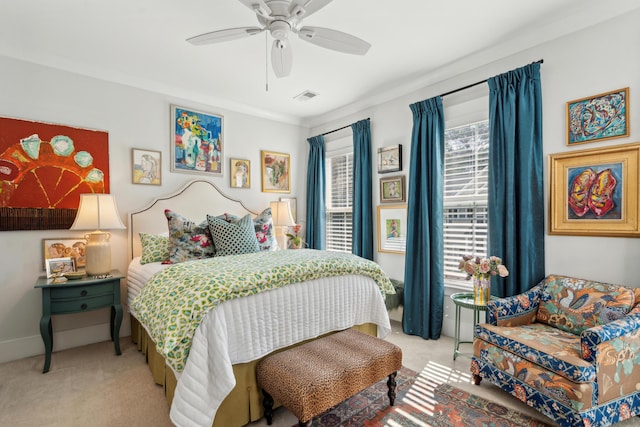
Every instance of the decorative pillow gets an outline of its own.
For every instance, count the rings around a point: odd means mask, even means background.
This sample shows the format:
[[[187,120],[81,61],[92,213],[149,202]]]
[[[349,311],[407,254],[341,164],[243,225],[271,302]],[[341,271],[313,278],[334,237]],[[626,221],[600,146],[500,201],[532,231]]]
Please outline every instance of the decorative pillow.
[[[141,261],[140,259],[141,264],[156,262],[167,262],[169,259],[169,252],[171,248],[171,244],[168,236],[144,233],[139,233],[141,241],[142,248]]]
[[[226,221],[217,217],[207,215],[207,219],[209,227],[216,249],[216,256],[232,255],[259,252],[260,250],[257,240],[255,236],[254,225],[251,215],[246,215],[235,223]]]
[[[261,251],[277,251],[279,248],[275,234],[272,217],[271,207],[268,207],[254,219],[255,234]],[[234,215],[225,213],[217,218],[222,218],[231,223],[237,223],[240,219],[239,217]]]
[[[549,275],[546,280],[540,299],[540,303],[536,317],[537,321],[572,333],[579,336],[583,330],[622,318],[629,312],[635,301],[635,295],[630,288],[604,283],[561,276]]]
[[[171,246],[169,253],[169,263],[178,263],[190,260],[211,257],[215,256],[215,249],[213,245],[207,221],[198,224],[167,208],[164,213],[168,221],[169,233],[169,238]]]

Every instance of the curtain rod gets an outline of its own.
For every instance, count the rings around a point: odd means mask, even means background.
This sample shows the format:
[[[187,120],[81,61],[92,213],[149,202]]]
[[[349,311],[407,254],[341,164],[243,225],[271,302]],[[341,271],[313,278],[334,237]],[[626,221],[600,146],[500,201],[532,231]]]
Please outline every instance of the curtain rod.
[[[456,93],[460,91],[465,90],[470,88],[484,83],[488,81],[488,79],[486,79],[481,81],[450,91],[445,93],[438,96],[443,97]],[[545,61],[542,59],[539,60],[534,62],[531,64],[538,63],[542,63]]]
[[[337,129],[332,130],[321,134],[323,136],[339,131],[345,129],[349,127],[351,127],[351,125],[347,125],[342,127],[341,127]],[[366,118],[365,120],[370,120],[370,118]]]

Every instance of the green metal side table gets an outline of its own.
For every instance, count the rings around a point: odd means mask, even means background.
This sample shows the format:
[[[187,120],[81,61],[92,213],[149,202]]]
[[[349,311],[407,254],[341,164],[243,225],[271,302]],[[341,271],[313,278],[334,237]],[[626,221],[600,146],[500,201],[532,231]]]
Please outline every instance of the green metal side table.
[[[120,280],[125,277],[118,270],[113,270],[108,278],[97,278],[89,276],[60,283],[53,283],[53,279],[48,279],[44,276],[39,277],[34,287],[42,289],[42,316],[40,322],[40,331],[45,347],[45,360],[43,373],[47,373],[50,367],[53,344],[53,339],[51,315],[79,313],[111,306],[110,333],[114,344],[116,356],[121,354],[119,343],[119,330],[122,322],[123,312],[120,297]]]
[[[459,351],[459,344],[472,343],[472,341],[460,341],[460,312],[462,307],[474,310],[473,319],[473,328],[475,331],[475,325],[480,322],[480,313],[487,311],[487,304],[478,305],[474,304],[474,297],[473,293],[461,292],[463,293],[453,293],[450,297],[456,305],[455,326],[454,349],[453,359],[456,360],[457,356],[460,355],[468,356],[468,354]],[[497,298],[491,295],[492,300]]]

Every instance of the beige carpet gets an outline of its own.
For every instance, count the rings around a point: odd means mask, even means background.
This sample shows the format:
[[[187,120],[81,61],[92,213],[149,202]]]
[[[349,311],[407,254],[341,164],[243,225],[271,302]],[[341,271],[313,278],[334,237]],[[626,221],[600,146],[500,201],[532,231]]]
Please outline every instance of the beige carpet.
[[[158,427],[171,426],[168,407],[164,398],[162,388],[154,384],[143,356],[131,342],[129,336],[121,339],[122,356],[115,356],[112,342],[104,342],[53,353],[51,369],[47,374],[42,374],[44,356],[37,356],[0,365],[0,426],[24,427],[65,426],[151,426]],[[393,322],[394,331],[387,339],[403,348],[403,365],[419,373],[422,377],[437,383],[445,382],[519,411],[546,422],[550,420],[485,381],[479,387],[470,383],[469,358],[459,356],[455,363],[452,359],[453,339],[446,337],[436,341],[426,341],[420,338],[403,334],[398,322]],[[283,408],[276,410],[273,427],[289,427],[296,423],[295,417]],[[618,425],[620,427],[640,426],[640,419],[634,418]],[[267,426],[263,418],[249,426]],[[466,345],[465,350],[472,346]]]

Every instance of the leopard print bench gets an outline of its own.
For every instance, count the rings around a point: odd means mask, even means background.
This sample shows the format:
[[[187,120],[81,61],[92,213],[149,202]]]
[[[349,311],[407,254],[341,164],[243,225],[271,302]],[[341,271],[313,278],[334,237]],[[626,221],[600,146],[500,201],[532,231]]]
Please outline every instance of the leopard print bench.
[[[348,329],[266,357],[257,364],[257,381],[264,394],[264,410],[268,425],[272,424],[274,399],[278,401],[298,418],[300,426],[311,426],[311,420],[327,410],[388,376],[388,381],[390,405],[394,406],[395,396],[395,377],[402,364],[402,352],[400,348],[386,341],[354,330]]]

